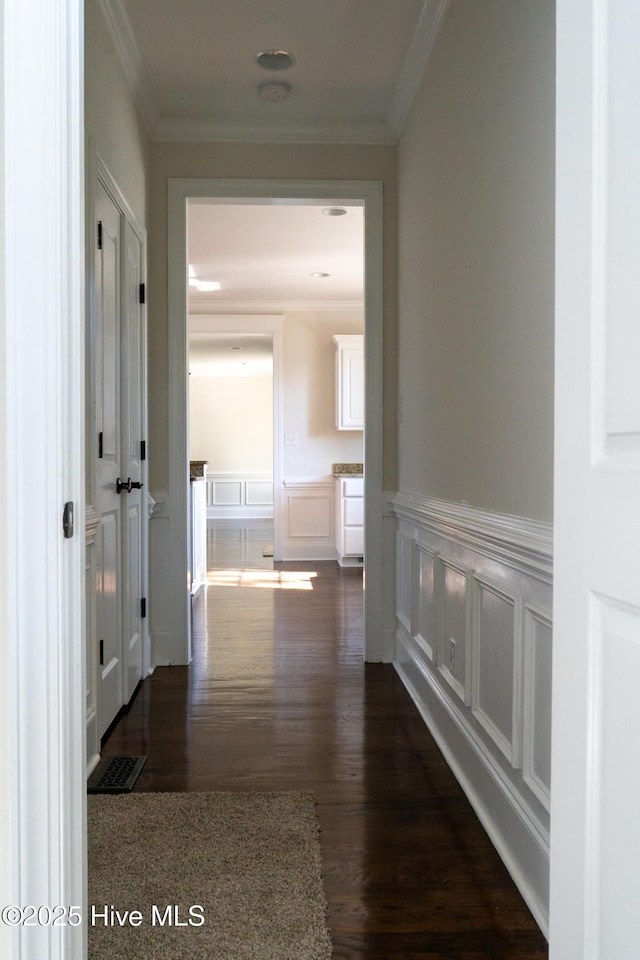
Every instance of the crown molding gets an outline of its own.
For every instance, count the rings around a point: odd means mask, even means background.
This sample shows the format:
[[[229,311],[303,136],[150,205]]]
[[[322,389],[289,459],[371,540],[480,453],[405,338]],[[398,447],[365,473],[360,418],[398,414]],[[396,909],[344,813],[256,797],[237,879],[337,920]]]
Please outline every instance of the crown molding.
[[[274,314],[309,312],[309,313],[339,311],[364,312],[364,301],[307,300],[224,300],[209,298],[189,302],[189,315],[202,315],[243,313]]]
[[[284,126],[268,121],[223,120],[211,118],[195,119],[161,116],[153,88],[145,67],[123,0],[96,0],[114,43],[115,49],[149,135],[155,141],[284,143],[317,144],[326,143],[389,146],[396,145],[418,89],[450,0],[424,0],[418,23],[407,53],[401,75],[393,97],[389,116],[386,120],[364,122],[291,125]]]
[[[388,120],[389,129],[395,144],[399,139],[413,102],[417,93],[447,10],[451,0],[425,0],[415,32],[407,52],[401,74],[394,95]]]
[[[161,116],[151,82],[145,68],[132,26],[122,0],[95,0],[102,14],[114,44],[116,52],[148,133],[153,138],[155,130],[161,122]]]
[[[308,144],[332,143],[382,145],[392,145],[397,141],[394,131],[385,121],[317,124],[306,124],[297,126],[277,124],[272,121],[257,121],[225,120],[210,118],[195,119],[181,118],[161,118],[153,130],[153,139],[157,141],[210,142],[295,143]]]

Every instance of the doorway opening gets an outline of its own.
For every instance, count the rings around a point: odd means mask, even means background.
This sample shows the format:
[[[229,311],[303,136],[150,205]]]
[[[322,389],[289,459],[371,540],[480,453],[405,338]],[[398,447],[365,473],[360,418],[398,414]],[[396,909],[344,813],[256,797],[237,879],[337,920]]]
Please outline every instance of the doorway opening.
[[[188,319],[189,405],[189,446],[190,476],[192,464],[202,465],[205,509],[203,519],[209,527],[209,535],[235,521],[269,520],[271,556],[274,550],[274,490],[280,481],[280,446],[274,441],[281,424],[281,347],[283,318],[275,315],[197,313],[194,308]]]
[[[359,462],[366,463],[365,486],[366,494],[364,567],[366,576],[364,656],[371,660],[392,659],[384,650],[382,611],[382,396],[382,189],[378,182],[174,180],[169,182],[169,299],[171,316],[169,353],[170,415],[170,454],[169,505],[173,575],[167,589],[175,591],[172,662],[188,662],[191,657],[189,603],[182,590],[188,568],[188,506],[187,465],[189,460],[187,367],[189,318],[191,314],[189,279],[211,284],[221,283],[220,289],[201,289],[199,315],[210,315],[212,298],[224,315],[247,316],[246,305],[223,292],[222,280],[212,274],[206,276],[190,251],[186,256],[190,219],[196,206],[278,209],[314,207],[317,216],[327,223],[342,216],[321,212],[329,206],[360,210],[363,222],[365,272],[362,316],[366,316],[364,335],[365,375],[365,450]],[[295,554],[286,554],[293,544],[283,533],[282,504],[277,495],[282,489],[288,490],[289,470],[283,470],[283,464],[294,462],[302,450],[300,431],[294,427],[290,430],[274,422],[274,555],[282,547],[281,559],[295,559]],[[310,476],[297,462],[295,479],[308,484],[307,493],[323,474],[325,480],[331,476],[334,461],[324,448],[322,469],[316,466]],[[305,273],[317,284],[326,283],[332,270],[305,269]],[[269,315],[282,317],[286,311],[267,298]],[[265,300],[254,294],[253,309],[266,316]],[[295,415],[306,398],[305,386],[290,408]],[[327,554],[320,559],[335,559],[335,542],[329,547],[327,536]],[[291,294],[285,306],[301,305],[302,297]],[[263,262],[262,279],[269,274],[270,259]],[[302,273],[302,262],[292,255],[294,267]],[[298,506],[286,502],[287,518]],[[253,235],[245,229],[243,235],[246,246]],[[272,252],[277,246],[277,238],[271,237]],[[235,280],[240,283],[243,274],[236,271]],[[346,461],[357,461],[354,455],[345,455]],[[274,385],[278,383],[274,364]]]

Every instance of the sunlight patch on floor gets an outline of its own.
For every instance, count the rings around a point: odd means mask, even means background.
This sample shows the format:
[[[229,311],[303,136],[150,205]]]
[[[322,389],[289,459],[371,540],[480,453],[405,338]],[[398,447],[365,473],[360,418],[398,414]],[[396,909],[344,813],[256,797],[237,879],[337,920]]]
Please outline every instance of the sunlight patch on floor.
[[[207,577],[208,585],[231,587],[251,587],[267,589],[284,589],[313,590],[312,580],[317,576],[317,572],[307,571],[251,570],[209,570]]]

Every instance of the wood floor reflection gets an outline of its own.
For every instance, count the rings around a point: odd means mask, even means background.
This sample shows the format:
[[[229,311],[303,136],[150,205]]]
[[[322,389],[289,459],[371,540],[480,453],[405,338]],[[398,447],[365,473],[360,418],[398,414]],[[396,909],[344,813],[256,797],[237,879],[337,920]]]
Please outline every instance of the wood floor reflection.
[[[128,713],[121,718],[105,744],[103,755],[144,753],[149,756],[136,790],[312,790],[317,796],[329,923],[336,957],[346,960],[536,960],[548,957],[546,943],[391,665],[362,663],[363,604],[361,571],[340,569],[336,563],[273,563],[269,522],[256,521],[246,526],[219,523],[209,529],[209,585],[194,602],[193,662],[190,667],[159,668],[141,688]]]

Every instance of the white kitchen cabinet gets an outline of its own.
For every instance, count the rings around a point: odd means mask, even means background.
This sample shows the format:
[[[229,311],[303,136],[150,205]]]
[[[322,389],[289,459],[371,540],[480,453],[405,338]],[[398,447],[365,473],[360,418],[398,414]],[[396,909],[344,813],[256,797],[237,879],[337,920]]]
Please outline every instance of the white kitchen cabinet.
[[[336,545],[338,562],[342,566],[361,566],[363,562],[364,548],[364,482],[362,477],[338,477],[336,481]]]
[[[364,362],[363,335],[334,335],[333,339],[336,345],[336,429],[341,430],[364,430]]]

